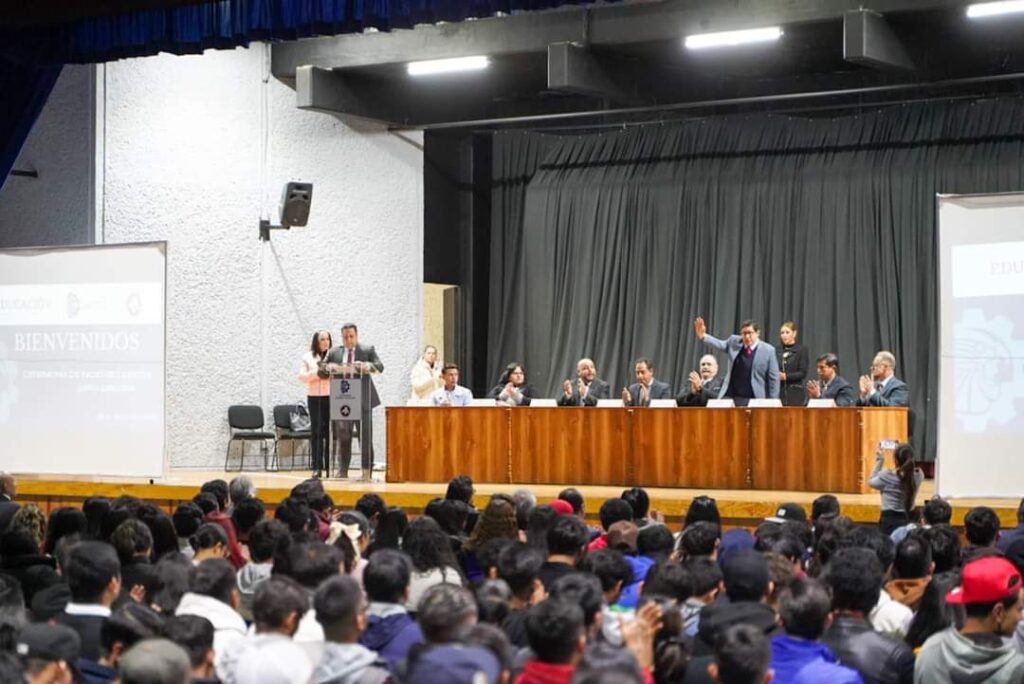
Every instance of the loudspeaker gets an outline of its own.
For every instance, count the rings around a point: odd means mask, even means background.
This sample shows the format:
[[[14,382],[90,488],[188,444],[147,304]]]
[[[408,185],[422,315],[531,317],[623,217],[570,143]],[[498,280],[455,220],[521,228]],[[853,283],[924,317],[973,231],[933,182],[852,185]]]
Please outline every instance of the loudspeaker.
[[[313,187],[312,183],[288,182],[284,188],[280,210],[280,222],[282,226],[297,227],[306,226],[308,221]]]

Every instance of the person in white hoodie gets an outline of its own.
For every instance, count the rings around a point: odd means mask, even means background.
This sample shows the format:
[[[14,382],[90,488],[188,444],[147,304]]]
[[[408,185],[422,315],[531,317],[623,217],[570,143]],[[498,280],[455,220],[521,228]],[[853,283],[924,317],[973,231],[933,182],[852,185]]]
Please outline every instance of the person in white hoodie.
[[[389,678],[387,664],[377,653],[358,643],[359,637],[367,625],[366,606],[362,591],[355,580],[345,575],[339,575],[326,580],[316,591],[313,603],[317,620],[322,626],[326,641],[321,661],[314,671],[313,680],[317,684],[381,684]]]
[[[216,657],[215,666],[222,684],[309,684],[313,670],[304,650],[293,642],[293,638],[304,615],[309,609],[308,593],[294,580],[287,576],[274,575],[257,586],[253,607],[255,633],[233,643]]]
[[[203,561],[193,568],[190,574],[189,591],[183,595],[176,611],[176,615],[194,615],[206,618],[214,627],[214,649],[217,654],[223,653],[235,642],[240,641],[245,637],[247,630],[245,622],[237,610],[239,603],[239,596],[235,570],[226,559],[209,559]],[[219,666],[215,662],[215,667],[218,677],[225,678]]]

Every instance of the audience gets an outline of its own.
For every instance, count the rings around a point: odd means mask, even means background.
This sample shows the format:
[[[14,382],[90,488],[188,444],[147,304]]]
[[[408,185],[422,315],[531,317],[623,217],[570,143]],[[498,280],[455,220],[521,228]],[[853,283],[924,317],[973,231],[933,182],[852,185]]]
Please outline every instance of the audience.
[[[359,640],[367,625],[366,607],[360,586],[351,578],[340,574],[325,580],[314,595],[313,606],[316,618],[322,627],[325,640],[323,655],[313,674],[313,680],[319,684],[383,684],[390,676],[386,662],[374,651],[360,644]]]
[[[1024,537],[1024,498],[1022,498],[1018,506],[1016,514],[1017,525],[1013,528],[1001,532],[997,544],[999,550],[1004,552],[1014,540]]]
[[[377,553],[370,559],[363,577],[366,594],[369,600],[367,625],[358,642],[376,652],[388,663],[388,667],[393,670],[398,662],[407,656],[412,646],[423,642],[423,633],[420,626],[410,615],[405,605],[408,600],[412,565],[405,555],[397,551],[385,549]]]
[[[212,558],[201,562],[192,569],[189,579],[189,591],[182,596],[176,611],[176,615],[193,615],[207,619],[214,626],[214,649],[217,654],[223,654],[237,642],[245,638],[247,631],[246,623],[237,611],[239,596],[235,571],[229,562],[222,558]],[[223,680],[226,675],[218,664],[216,673]]]
[[[80,638],[81,658],[92,661],[98,661],[100,656],[100,633],[111,613],[111,608],[121,589],[120,564],[113,546],[100,542],[85,541],[78,544],[71,549],[63,569],[70,593],[70,601],[55,618],[56,622],[74,630]]]
[[[721,567],[725,595],[717,598],[714,602],[704,606],[700,613],[694,648],[694,655],[703,655],[712,652],[715,644],[723,631],[736,624],[748,624],[760,629],[768,636],[776,630],[776,615],[767,602],[773,588],[770,578],[767,560],[763,555],[752,550],[744,550],[726,557]]]
[[[452,550],[448,537],[435,520],[426,516],[421,516],[410,523],[401,545],[402,549],[409,558],[412,564],[409,592],[405,605],[410,612],[415,612],[424,593],[430,588],[438,584],[451,584],[462,585],[464,581],[455,555]]]
[[[1001,555],[996,545],[999,538],[1000,524],[999,518],[991,508],[983,506],[979,506],[969,510],[964,519],[964,531],[968,544],[962,551],[962,559],[965,564],[976,559],[993,555]]]

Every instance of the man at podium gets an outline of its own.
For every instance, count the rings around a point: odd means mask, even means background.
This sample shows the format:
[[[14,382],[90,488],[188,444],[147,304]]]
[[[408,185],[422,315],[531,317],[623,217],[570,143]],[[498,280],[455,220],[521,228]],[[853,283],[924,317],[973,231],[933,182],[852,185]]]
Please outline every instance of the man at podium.
[[[359,438],[361,449],[362,480],[371,480],[373,461],[373,447],[371,410],[381,404],[374,382],[370,376],[367,383],[370,393],[370,402],[363,401],[360,422],[335,420],[332,426],[335,436],[336,454],[339,458],[339,468],[338,477],[347,477],[350,465],[353,435]],[[327,355],[326,362],[332,372],[357,376],[370,375],[383,372],[384,366],[372,345],[363,345],[358,343],[358,329],[355,323],[345,323],[341,329],[342,345],[333,348]]]

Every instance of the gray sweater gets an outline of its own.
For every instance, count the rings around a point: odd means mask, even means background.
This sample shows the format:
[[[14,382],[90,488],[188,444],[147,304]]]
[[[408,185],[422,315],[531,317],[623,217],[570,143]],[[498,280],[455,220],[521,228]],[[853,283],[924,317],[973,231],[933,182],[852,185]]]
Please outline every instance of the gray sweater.
[[[962,635],[952,627],[930,637],[924,644],[915,664],[914,675],[914,684],[1015,684],[1021,682],[1024,675],[1024,658],[1010,642],[997,647],[984,646]]]
[[[902,489],[899,476],[895,470],[883,470],[884,458],[877,458],[869,480],[869,487],[880,490],[881,496],[881,511],[889,510],[905,512]],[[924,478],[923,470],[915,468],[913,477],[915,496]]]

